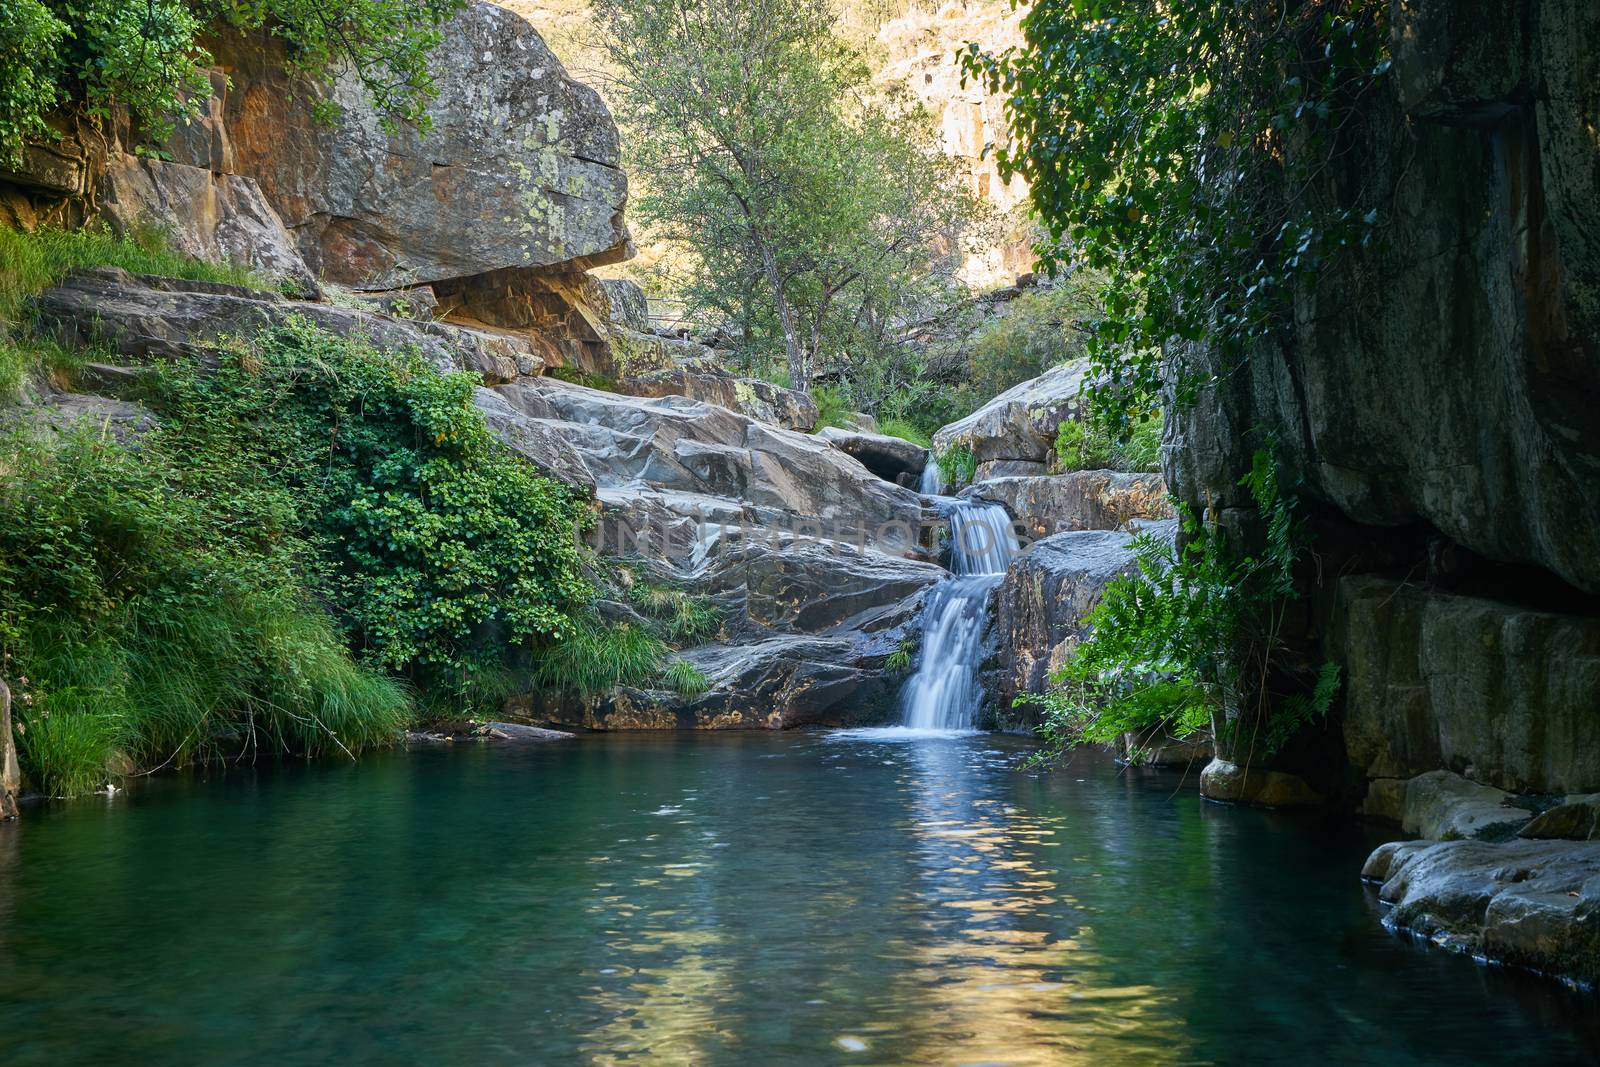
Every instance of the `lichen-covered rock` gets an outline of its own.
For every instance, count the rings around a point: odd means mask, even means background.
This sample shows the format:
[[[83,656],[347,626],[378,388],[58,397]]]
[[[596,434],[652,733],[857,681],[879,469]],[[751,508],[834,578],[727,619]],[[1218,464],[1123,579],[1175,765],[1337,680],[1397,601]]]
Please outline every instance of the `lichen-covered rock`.
[[[1470,769],[1478,782],[1517,792],[1564,793],[1600,790],[1600,619],[1538,611],[1490,599],[1449,594],[1418,584],[1367,576],[1351,576],[1339,581],[1327,648],[1343,666],[1344,742],[1352,765],[1370,778],[1407,778],[1439,768]]]
[[[1168,499],[1165,483],[1160,474],[1133,474],[1102,470],[1086,470],[1051,476],[1001,477],[978,481],[960,495],[1003,505],[1027,539],[1036,539],[1067,531],[1121,529],[1134,520],[1160,521],[1173,518],[1174,512]]]
[[[818,431],[815,436],[854,458],[879,478],[909,487],[917,483],[929,459],[927,449],[904,439],[881,434],[847,430],[831,426]]]
[[[1538,566],[1589,593],[1600,593],[1600,250],[1594,207],[1600,200],[1600,6],[1568,0],[1418,0],[1392,7],[1393,85],[1364,106],[1334,181],[1380,193],[1382,238],[1340,254],[1296,299],[1294,331],[1286,348],[1262,347],[1243,370],[1220,353],[1198,352],[1198,372],[1218,375],[1194,403],[1172,409],[1165,449],[1173,488],[1189,504],[1239,505],[1258,427],[1274,433],[1284,466],[1302,479],[1302,493],[1369,527],[1427,526],[1489,560]]]
[[[354,287],[384,289],[476,275],[505,268],[559,268],[570,271],[625,258],[629,248],[623,215],[628,183],[618,164],[618,131],[595,91],[573,80],[526,20],[492,3],[471,3],[445,27],[429,65],[439,95],[427,106],[432,128],[424,137],[408,126],[386,132],[358,79],[347,73],[325,89],[289,81],[279,40],[261,35],[222,40],[214,50],[236,85],[226,100],[226,125],[237,172],[256,178],[298,242],[307,263],[322,276]],[[338,105],[341,115],[331,127],[315,122],[310,104],[320,98]]]
[[[1512,804],[1512,794],[1472,781],[1450,771],[1438,770],[1415,777],[1407,783],[1403,805],[1402,828],[1407,832],[1432,840],[1478,839],[1483,840],[1507,840],[1532,819],[1532,811]]]
[[[980,464],[996,461],[1017,461],[1045,464],[1053,453],[1058,428],[1064,422],[1082,417],[1085,410],[1081,390],[1089,371],[1087,361],[1078,360],[1058,366],[1001,394],[970,415],[937,431],[932,442],[937,455],[953,448],[969,448]]]
[[[313,295],[318,287],[287,231],[253,179],[124,153],[111,160],[102,179],[99,206],[100,215],[119,233],[137,232],[141,227],[160,227],[174,250],[205,261],[242,263],[272,278],[287,281],[304,295]]]
[[[1506,843],[1477,841],[1397,842],[1381,846],[1368,859],[1361,877],[1380,884],[1379,899],[1394,907],[1384,922],[1458,950],[1590,984],[1600,981],[1600,843],[1520,840]]]

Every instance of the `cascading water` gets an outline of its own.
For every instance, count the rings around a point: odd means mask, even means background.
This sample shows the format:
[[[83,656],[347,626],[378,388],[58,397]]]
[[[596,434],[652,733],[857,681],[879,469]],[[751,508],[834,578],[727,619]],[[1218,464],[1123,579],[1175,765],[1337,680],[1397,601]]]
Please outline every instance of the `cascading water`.
[[[985,653],[984,640],[989,598],[1002,579],[1018,545],[1007,513],[1000,505],[960,500],[942,501],[950,524],[953,575],[935,588],[925,609],[923,642],[916,671],[902,691],[903,726],[920,730],[961,730],[973,727],[982,698],[978,674]]]
[[[921,477],[918,491],[925,496],[938,496],[943,491],[942,473],[936,458],[930,450]]]

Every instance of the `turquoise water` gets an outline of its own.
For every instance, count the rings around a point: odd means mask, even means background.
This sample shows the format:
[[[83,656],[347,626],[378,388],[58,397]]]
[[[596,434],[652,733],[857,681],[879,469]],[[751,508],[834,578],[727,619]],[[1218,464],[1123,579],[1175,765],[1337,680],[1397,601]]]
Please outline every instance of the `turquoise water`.
[[[973,736],[903,740],[816,734],[593,737],[524,749],[469,746],[153,782],[128,797],[38,811],[0,831],[0,1064],[282,1064],[841,1063],[1587,1063],[1600,1055],[1596,1002],[1559,986],[1423,948],[1383,932],[1376,903],[1355,877],[1374,836],[1317,819],[1204,805],[1173,775],[1127,773],[1089,756],[1047,775],[1017,769],[1026,749],[1008,739]]]

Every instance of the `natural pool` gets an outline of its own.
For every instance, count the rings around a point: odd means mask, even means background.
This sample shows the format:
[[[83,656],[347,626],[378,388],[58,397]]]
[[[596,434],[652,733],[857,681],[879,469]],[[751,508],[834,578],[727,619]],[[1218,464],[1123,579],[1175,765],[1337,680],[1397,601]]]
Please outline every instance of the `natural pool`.
[[[1307,817],[1204,805],[1176,774],[1130,773],[1089,755],[1049,774],[1018,769],[1027,749],[1014,739],[859,733],[598,736],[526,748],[466,746],[152,782],[127,798],[34,811],[0,831],[0,1064],[142,1063],[226,1064],[897,1063],[1591,1063],[1600,1053],[1600,1010],[1591,996],[1411,944],[1381,930],[1377,903],[1355,876],[1374,835]]]

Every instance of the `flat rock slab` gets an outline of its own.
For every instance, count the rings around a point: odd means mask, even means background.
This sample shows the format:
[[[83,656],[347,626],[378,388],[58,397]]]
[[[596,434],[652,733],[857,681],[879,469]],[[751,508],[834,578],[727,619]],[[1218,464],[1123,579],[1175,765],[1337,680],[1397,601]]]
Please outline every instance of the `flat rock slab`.
[[[1592,985],[1600,980],[1600,843],[1520,840],[1502,843],[1480,841],[1394,842],[1381,846],[1368,858],[1361,877],[1380,884],[1379,898],[1393,907],[1385,924],[1429,938],[1439,945]]]

